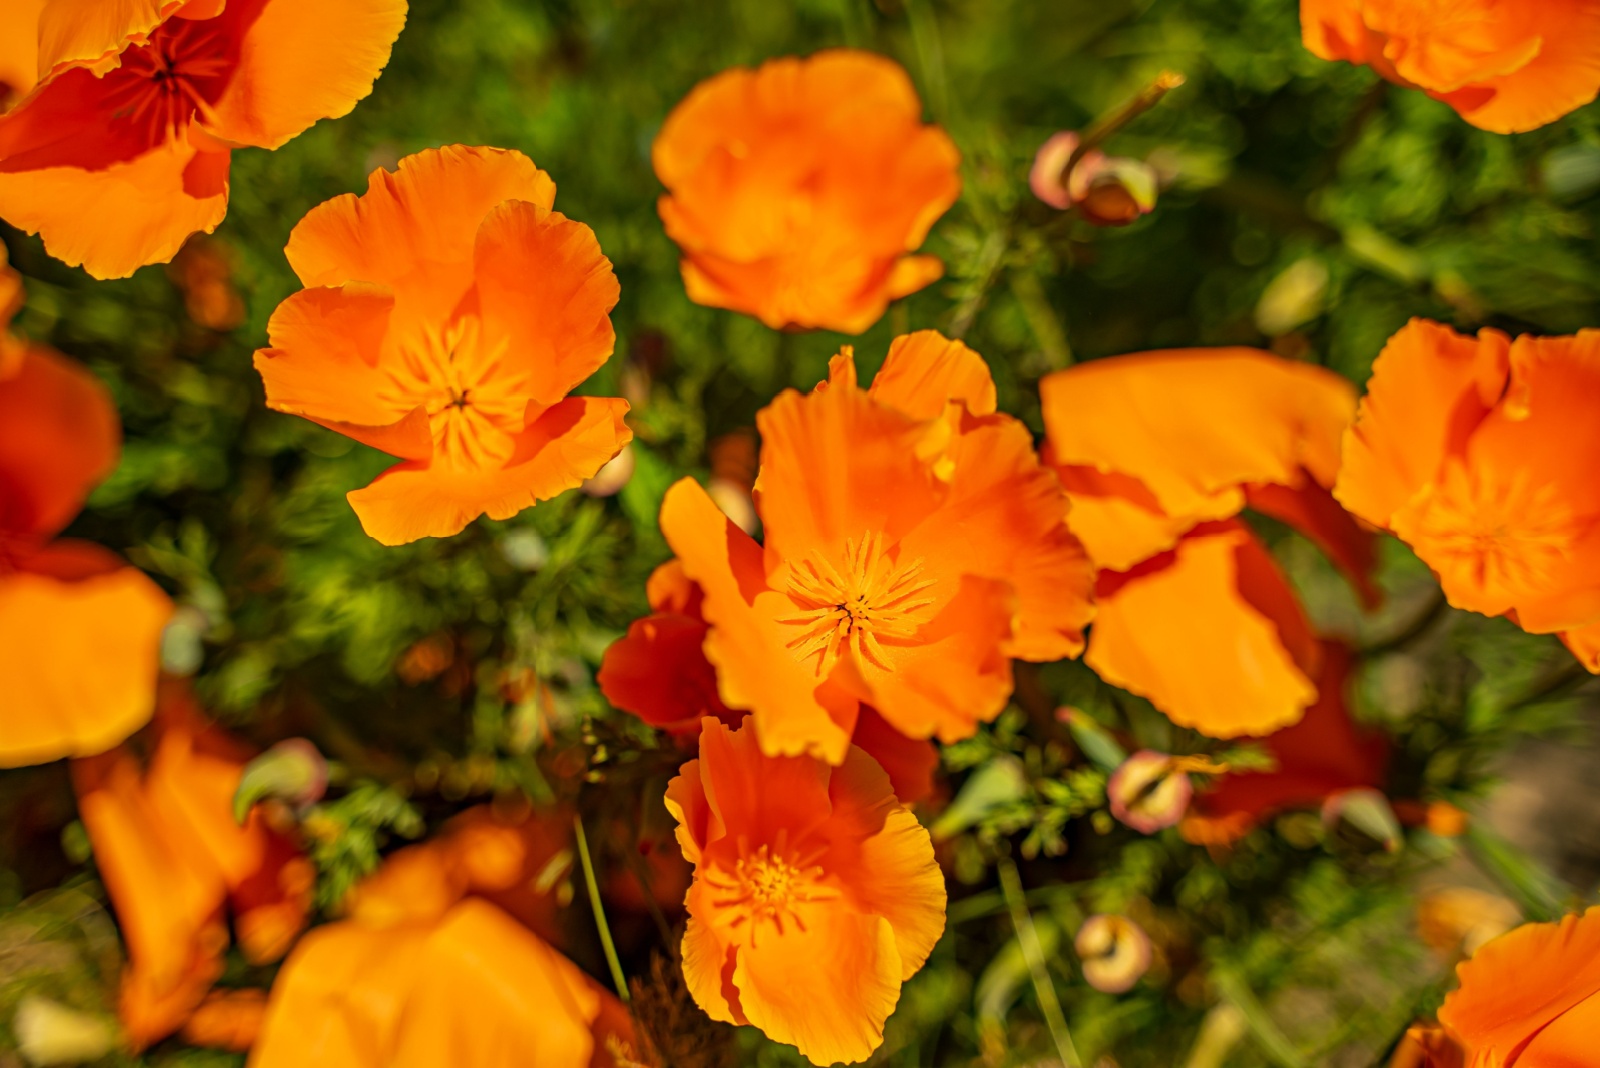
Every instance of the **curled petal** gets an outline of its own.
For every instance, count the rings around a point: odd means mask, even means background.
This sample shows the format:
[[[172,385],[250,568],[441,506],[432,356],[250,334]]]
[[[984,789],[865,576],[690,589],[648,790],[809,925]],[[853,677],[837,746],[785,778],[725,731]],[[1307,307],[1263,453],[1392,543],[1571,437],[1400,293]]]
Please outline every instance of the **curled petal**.
[[[40,345],[22,348],[16,373],[0,381],[0,534],[33,541],[55,534],[77,514],[88,493],[115,468],[120,448],[121,428],[111,396],[99,380],[79,365]]]

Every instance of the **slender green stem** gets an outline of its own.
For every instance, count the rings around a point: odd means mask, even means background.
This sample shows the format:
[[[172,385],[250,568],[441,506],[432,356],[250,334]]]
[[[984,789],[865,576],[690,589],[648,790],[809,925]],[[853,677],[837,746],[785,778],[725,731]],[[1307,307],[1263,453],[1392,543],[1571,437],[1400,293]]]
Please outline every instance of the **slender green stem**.
[[[1227,968],[1217,968],[1213,974],[1214,981],[1225,999],[1238,1009],[1256,1042],[1269,1059],[1280,1068],[1308,1068],[1307,1062],[1288,1038],[1278,1027],[1241,976]]]
[[[1070,188],[1070,179],[1076,167],[1086,154],[1161,101],[1170,91],[1184,84],[1185,77],[1177,72],[1163,71],[1152,82],[1124,104],[1100,117],[1083,133],[1079,143],[1062,169],[1060,182],[1063,188]]]
[[[626,980],[606,918],[581,816],[573,816],[574,831],[589,898],[604,952],[619,998],[625,1003],[631,1000]]]
[[[1008,904],[1020,947],[1029,968],[1037,1000],[1064,1068],[1082,1068],[1082,1062],[1076,1050],[1050,975],[1015,864],[1008,857],[999,861],[998,870],[1002,891]]]
[[[930,108],[936,121],[948,126],[950,101],[945,71],[942,43],[936,18],[926,0],[907,0],[905,8]]]

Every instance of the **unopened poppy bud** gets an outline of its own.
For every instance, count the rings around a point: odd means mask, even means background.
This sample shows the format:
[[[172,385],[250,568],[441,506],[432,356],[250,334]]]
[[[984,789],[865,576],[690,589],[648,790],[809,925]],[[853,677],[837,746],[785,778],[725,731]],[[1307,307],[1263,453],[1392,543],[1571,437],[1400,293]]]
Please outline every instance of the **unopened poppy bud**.
[[[1039,199],[1052,207],[1062,210],[1070,208],[1086,194],[1088,187],[1088,179],[1104,159],[1104,153],[1097,149],[1092,149],[1084,154],[1075,167],[1070,185],[1062,183],[1065,170],[1080,141],[1079,135],[1073,131],[1062,131],[1053,135],[1042,144],[1037,153],[1030,174],[1030,188]]]
[[[78,1064],[96,1060],[111,1052],[118,1042],[116,1026],[108,1019],[65,1006],[55,1001],[36,995],[23,997],[13,1019],[13,1030],[19,1051],[30,1064],[43,1066],[47,1065]]]
[[[1077,206],[1082,219],[1096,226],[1121,226],[1130,224],[1154,209],[1158,190],[1158,177],[1154,168],[1143,161],[1119,157],[1103,159],[1087,171],[1086,191],[1078,198]],[[1075,172],[1071,183],[1076,186],[1079,174]],[[1084,165],[1081,161],[1077,171],[1085,171]]]
[[[291,738],[278,743],[254,759],[246,766],[234,796],[233,813],[237,822],[243,826],[253,806],[270,797],[285,801],[297,808],[312,804],[322,797],[327,784],[328,772],[326,760],[311,742],[298,738]]]
[[[1364,788],[1340,791],[1328,797],[1323,806],[1322,815],[1324,824],[1330,831],[1341,823],[1347,823],[1382,844],[1387,852],[1397,852],[1403,840],[1400,824],[1387,798],[1379,790]]]
[[[596,474],[581,484],[581,491],[590,497],[608,497],[616,494],[626,487],[634,472],[635,464],[634,452],[631,446],[624,446],[620,452],[603,466]]]
[[[1029,786],[1026,770],[1020,760],[1009,756],[1000,756],[976,770],[966,781],[954,800],[932,825],[931,834],[935,841],[943,841],[979,822],[992,811],[1027,797]]]
[[[1079,709],[1069,706],[1056,709],[1055,718],[1067,726],[1076,745],[1091,761],[1108,771],[1115,771],[1127,758],[1127,754],[1111,734],[1091,716]]]
[[[1127,991],[1146,973],[1151,962],[1152,950],[1148,936],[1135,922],[1123,916],[1111,914],[1098,914],[1088,918],[1080,929],[1075,940],[1075,949],[1082,963],[1084,977],[1091,986],[1102,992],[1115,994]]]
[[[1324,310],[1330,277],[1327,267],[1318,258],[1306,257],[1290,265],[1270,281],[1258,301],[1254,315],[1257,328],[1268,337],[1280,337],[1316,318]]]
[[[1185,814],[1193,794],[1191,781],[1171,755],[1151,750],[1140,750],[1124,761],[1107,782],[1107,795],[1111,812],[1121,822],[1145,834],[1150,834],[1177,824]]]

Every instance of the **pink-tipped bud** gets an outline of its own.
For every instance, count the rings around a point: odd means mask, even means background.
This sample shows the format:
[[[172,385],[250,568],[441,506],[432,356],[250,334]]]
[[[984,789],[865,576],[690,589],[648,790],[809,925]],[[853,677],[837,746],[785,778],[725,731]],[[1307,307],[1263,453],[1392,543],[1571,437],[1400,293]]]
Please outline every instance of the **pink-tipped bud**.
[[[328,779],[327,761],[312,743],[303,738],[291,738],[278,743],[251,761],[245,768],[234,796],[233,808],[236,820],[241,826],[245,823],[252,808],[261,801],[271,797],[280,800],[297,809],[312,805],[324,795]]]
[[[1168,754],[1150,750],[1142,750],[1128,757],[1109,779],[1106,790],[1111,814],[1121,822],[1145,834],[1152,834],[1162,829],[1176,825],[1185,815],[1193,794],[1192,784],[1179,759]]]
[[[1073,131],[1062,131],[1053,135],[1039,148],[1030,172],[1030,186],[1035,195],[1045,203],[1060,210],[1070,209],[1088,191],[1088,177],[1104,158],[1104,154],[1097,149],[1085,153],[1075,168],[1071,187],[1063,184],[1062,177],[1069,160],[1079,144],[1079,135]]]
[[[1159,179],[1154,168],[1142,161],[1119,157],[1099,159],[1087,173],[1086,191],[1078,198],[1078,208],[1082,218],[1093,225],[1111,227],[1129,225],[1155,208]],[[1072,182],[1075,187],[1078,183],[1079,173],[1075,172]],[[1084,171],[1084,163],[1080,163],[1078,171]]]
[[[1114,994],[1126,992],[1145,974],[1151,964],[1152,948],[1148,936],[1135,922],[1123,916],[1112,914],[1098,914],[1087,918],[1075,938],[1075,949],[1081,961],[1085,980],[1098,991]]]

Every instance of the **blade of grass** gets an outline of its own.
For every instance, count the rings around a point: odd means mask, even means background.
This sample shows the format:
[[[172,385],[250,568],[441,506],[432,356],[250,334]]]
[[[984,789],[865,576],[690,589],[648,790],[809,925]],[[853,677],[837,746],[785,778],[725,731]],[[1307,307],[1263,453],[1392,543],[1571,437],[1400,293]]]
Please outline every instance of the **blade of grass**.
[[[631,1000],[628,986],[607,921],[581,817],[575,815],[573,822],[577,846],[589,898],[604,952],[618,996],[625,1004]]]
[[[998,870],[1002,890],[1008,905],[1021,949],[1028,965],[1037,1000],[1064,1068],[1082,1068],[1082,1062],[1076,1050],[1049,972],[1015,864],[1008,857],[999,861]]]

